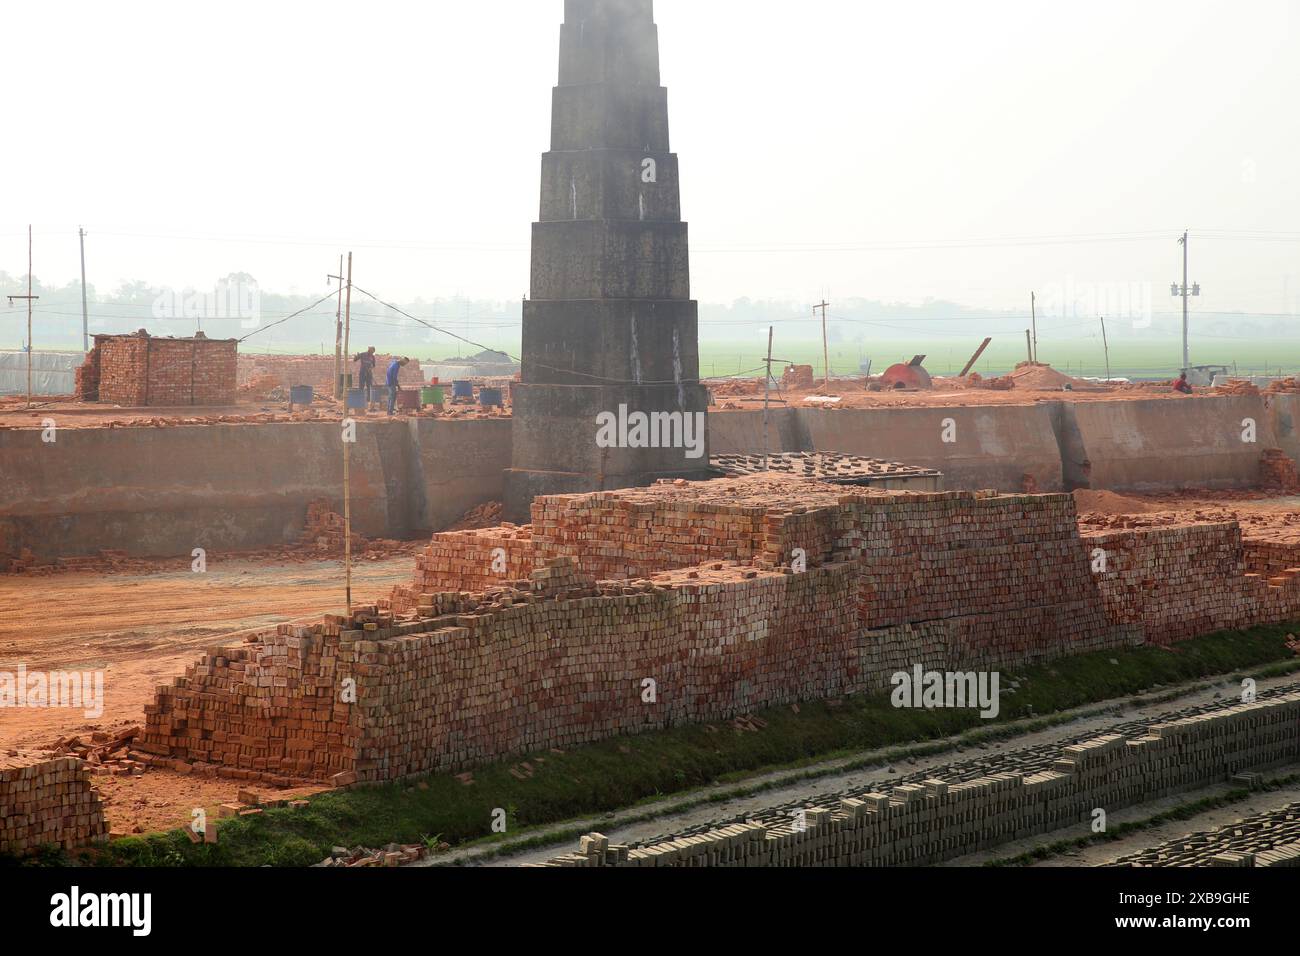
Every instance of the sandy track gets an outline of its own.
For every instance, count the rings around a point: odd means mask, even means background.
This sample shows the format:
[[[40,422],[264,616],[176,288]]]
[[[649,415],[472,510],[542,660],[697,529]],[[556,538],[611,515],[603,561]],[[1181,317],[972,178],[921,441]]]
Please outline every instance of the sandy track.
[[[22,663],[30,670],[104,670],[105,713],[98,719],[87,719],[82,712],[30,708],[0,711],[0,746],[38,746],[88,726],[121,721],[139,721],[156,685],[181,674],[203,649],[242,631],[343,610],[343,575],[339,561],[281,563],[233,561],[212,564],[204,576],[184,570],[143,574],[71,574],[37,578],[0,578],[0,670],[13,671]],[[410,582],[414,563],[408,555],[358,565],[353,588],[358,601],[385,595],[391,585]]]

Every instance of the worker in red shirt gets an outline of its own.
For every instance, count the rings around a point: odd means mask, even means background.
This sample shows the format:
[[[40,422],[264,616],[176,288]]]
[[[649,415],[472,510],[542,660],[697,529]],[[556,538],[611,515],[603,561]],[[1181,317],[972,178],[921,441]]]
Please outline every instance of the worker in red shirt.
[[[1189,395],[1193,394],[1193,389],[1187,379],[1187,374],[1185,370],[1173,385],[1174,391]]]

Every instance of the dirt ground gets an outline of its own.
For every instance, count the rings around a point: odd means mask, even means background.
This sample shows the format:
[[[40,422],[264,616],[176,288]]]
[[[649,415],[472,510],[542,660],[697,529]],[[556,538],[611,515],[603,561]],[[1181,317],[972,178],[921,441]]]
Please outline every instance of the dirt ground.
[[[1166,384],[1149,383],[1114,386],[1102,386],[1081,383],[1068,392],[1059,387],[1041,387],[1046,377],[1025,379],[1010,390],[997,390],[972,385],[963,379],[936,378],[932,391],[869,391],[866,379],[835,379],[829,388],[773,388],[770,399],[774,406],[856,408],[887,407],[940,407],[1006,405],[1029,405],[1043,401],[1092,402],[1099,401],[1129,401],[1157,399],[1183,401],[1213,399],[1210,389],[1197,389],[1194,397],[1177,394]],[[764,400],[762,379],[747,380],[709,380],[704,383],[713,391],[718,407],[710,411],[723,413],[736,410],[762,408]]]
[[[1136,494],[1089,490],[1074,492],[1082,529],[1176,525],[1194,523],[1236,521],[1242,526],[1243,538],[1292,542],[1300,542],[1300,496],[1279,496],[1257,491],[1190,491],[1183,493]]]
[[[52,419],[60,429],[117,427],[170,427],[212,424],[258,424],[299,422],[342,421],[342,405],[331,400],[321,400],[308,409],[296,409],[291,414],[284,402],[244,402],[233,406],[215,407],[178,407],[124,408],[96,403],[81,403],[66,397],[38,397],[33,408],[27,409],[25,398],[0,397],[0,429],[41,428],[45,420]],[[421,417],[468,418],[486,418],[509,417],[508,411],[467,406],[446,406],[442,412],[427,409],[419,413]],[[360,414],[361,420],[388,420],[386,409]],[[398,418],[412,417],[411,413],[399,412]]]
[[[212,563],[206,575],[193,575],[185,561],[175,570],[113,575],[71,573],[39,578],[0,577],[0,671],[14,672],[20,663],[30,671],[104,671],[104,712],[93,719],[80,710],[24,708],[0,710],[0,746],[40,749],[63,737],[143,723],[143,706],[152,700],[155,687],[180,675],[209,646],[241,641],[244,632],[290,621],[343,612],[344,587],[341,564],[335,560],[294,563],[238,560]],[[187,823],[192,809],[235,801],[238,783],[152,769],[141,777],[96,777],[96,783],[108,803],[107,812],[112,830],[125,833],[167,829]],[[373,600],[412,578],[414,563],[409,554],[358,564],[354,574],[354,593],[359,601]]]

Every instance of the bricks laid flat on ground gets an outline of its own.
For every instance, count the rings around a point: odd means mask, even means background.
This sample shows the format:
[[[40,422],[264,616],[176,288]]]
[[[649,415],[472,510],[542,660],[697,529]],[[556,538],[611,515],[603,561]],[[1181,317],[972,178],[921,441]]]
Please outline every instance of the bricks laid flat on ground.
[[[1028,774],[1009,771],[952,783],[937,778],[843,798],[827,806],[765,810],[754,820],[657,840],[642,846],[613,845],[598,833],[582,838],[577,852],[562,855],[540,865],[561,867],[686,866],[914,866],[935,864],[1023,838],[1061,831],[1082,836],[1090,833],[1096,808],[1109,812],[1220,782],[1240,770],[1292,764],[1300,758],[1300,693],[1291,693],[1250,704],[1228,705],[1219,710],[1153,725],[1135,736],[1108,734],[1061,748],[1053,769]],[[1216,865],[1297,865],[1294,849],[1297,836],[1294,814],[1283,813],[1254,828],[1233,827],[1209,849],[1216,853],[1235,852],[1238,857]],[[1216,863],[1181,847],[1165,854],[1172,865]],[[1162,852],[1158,849],[1121,863],[1147,865]]]

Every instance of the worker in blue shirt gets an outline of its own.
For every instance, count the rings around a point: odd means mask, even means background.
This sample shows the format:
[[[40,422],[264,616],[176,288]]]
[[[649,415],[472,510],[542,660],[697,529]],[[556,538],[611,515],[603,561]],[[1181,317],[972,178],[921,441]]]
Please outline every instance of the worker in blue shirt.
[[[402,368],[409,364],[409,358],[394,358],[387,369],[387,384],[389,392],[389,402],[388,413],[391,418],[395,413],[398,393],[400,389],[400,372]]]

